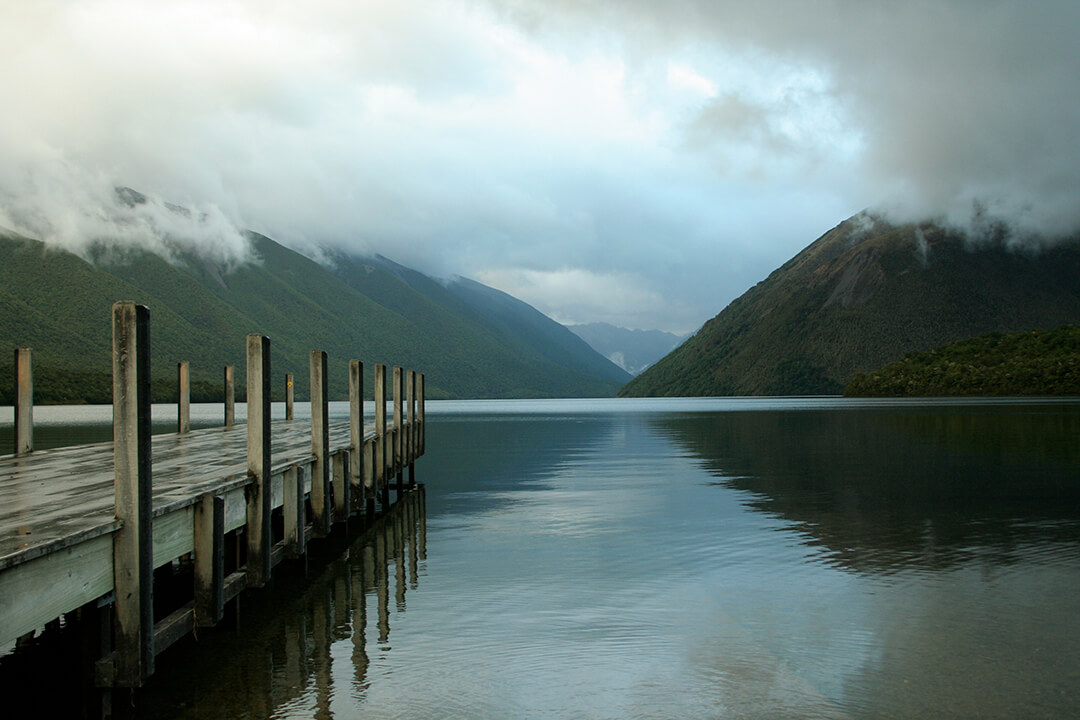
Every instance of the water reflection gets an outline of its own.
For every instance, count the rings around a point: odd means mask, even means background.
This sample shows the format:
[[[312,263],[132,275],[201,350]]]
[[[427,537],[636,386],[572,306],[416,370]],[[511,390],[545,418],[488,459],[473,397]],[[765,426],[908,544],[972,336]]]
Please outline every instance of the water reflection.
[[[656,417],[652,421],[656,429],[699,458],[721,486],[747,492],[746,503],[753,508],[783,518],[798,529],[832,561],[858,571],[885,571],[914,565],[932,568],[950,567],[978,552],[988,554],[1000,566],[1026,557],[1020,547],[1076,547],[1080,537],[1080,486],[1075,475],[1080,463],[1080,413],[1065,405],[1024,407],[785,412]]]
[[[406,611],[407,591],[418,589],[426,557],[425,492],[422,486],[406,496],[368,532],[338,553],[328,548],[320,556],[335,556],[330,561],[312,559],[305,578],[302,568],[278,573],[272,586],[265,591],[244,593],[237,632],[217,629],[203,632],[158,658],[157,672],[148,685],[135,695],[131,716],[193,718],[333,717],[339,701],[353,707],[362,704],[370,688],[373,657],[391,650],[392,619]],[[368,609],[374,603],[374,619]]]

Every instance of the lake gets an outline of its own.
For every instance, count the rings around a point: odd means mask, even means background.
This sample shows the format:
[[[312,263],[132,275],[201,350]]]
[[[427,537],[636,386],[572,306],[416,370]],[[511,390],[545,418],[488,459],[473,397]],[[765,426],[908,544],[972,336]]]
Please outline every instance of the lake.
[[[416,465],[424,489],[367,535],[314,554],[307,567],[282,572],[271,589],[243,595],[239,631],[203,631],[159,657],[157,676],[133,698],[136,716],[162,718],[1063,718],[1080,714],[1080,400],[852,400],[833,398],[473,401],[427,403],[427,453]],[[221,407],[204,406],[201,417],[213,424]]]

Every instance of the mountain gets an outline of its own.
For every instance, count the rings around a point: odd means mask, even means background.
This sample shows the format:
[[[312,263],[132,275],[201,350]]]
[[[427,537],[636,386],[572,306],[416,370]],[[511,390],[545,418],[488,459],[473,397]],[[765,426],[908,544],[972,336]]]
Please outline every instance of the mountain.
[[[833,228],[724,309],[688,341],[625,386],[620,396],[839,394],[855,374],[876,369],[911,352],[927,350],[958,340],[996,332],[1014,332],[1080,322],[1080,241],[1063,242],[1040,249],[1016,242],[1001,226],[972,236],[930,224],[897,226],[862,213]]]
[[[581,338],[599,353],[631,375],[638,375],[658,360],[668,354],[687,337],[659,330],[632,330],[601,322],[566,326],[569,330]]]
[[[1063,326],[1053,330],[1034,330],[1021,333],[998,333],[960,341],[926,352],[908,354],[904,359],[869,373],[856,375],[845,389],[845,395],[862,397],[873,396],[903,397],[908,396],[938,397],[947,396],[1080,396],[1080,326]]]
[[[229,272],[196,256],[180,254],[173,264],[148,251],[93,250],[90,261],[26,238],[0,233],[0,333],[10,345],[34,347],[35,374],[61,370],[70,378],[80,372],[100,375],[111,371],[111,303],[122,298],[150,306],[152,362],[156,378],[173,379],[177,360],[190,360],[193,384],[220,389],[223,365],[234,364],[240,384],[244,368],[244,336],[255,331],[271,336],[274,375],[295,374],[298,397],[306,397],[309,349],[320,348],[328,353],[330,364],[329,390],[338,398],[346,396],[348,359],[399,365],[425,372],[427,397],[555,397],[613,396],[626,376],[559,325],[529,307],[477,283],[472,292],[499,297],[529,321],[509,322],[499,308],[476,308],[421,274],[379,259],[348,258],[330,269],[259,234],[248,234],[259,260]],[[539,351],[551,338],[565,335],[574,339],[562,347]],[[370,369],[364,374],[368,389],[373,375]],[[76,392],[71,401],[90,399]]]

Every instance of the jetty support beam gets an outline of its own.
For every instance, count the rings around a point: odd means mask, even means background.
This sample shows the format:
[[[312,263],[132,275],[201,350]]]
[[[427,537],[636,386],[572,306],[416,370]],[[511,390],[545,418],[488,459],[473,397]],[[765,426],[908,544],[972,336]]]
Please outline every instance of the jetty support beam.
[[[364,436],[363,364],[358,360],[350,360],[349,368],[350,432],[350,455],[349,482],[356,497],[363,498],[364,452]]]
[[[225,427],[232,427],[235,422],[235,391],[234,366],[229,365],[224,367],[224,423]]]
[[[190,366],[188,361],[183,361],[178,363],[178,420],[177,431],[181,434],[190,432]]]
[[[115,515],[122,524],[113,536],[113,556],[115,599],[115,685],[128,687],[139,687],[154,671],[153,570],[152,485],[149,320],[149,308],[124,300],[113,305],[113,354],[114,476]]]
[[[291,421],[294,419],[294,378],[292,373],[286,373],[286,380],[285,403],[285,421]]]
[[[262,587],[271,576],[271,525],[271,413],[270,338],[257,334],[249,334],[247,338],[247,447],[248,473],[251,483],[247,489],[247,552],[246,573],[249,586]]]
[[[33,451],[33,391],[32,350],[28,347],[16,349],[14,354],[15,382],[14,422],[15,428],[15,454],[19,456],[27,455]]]
[[[311,441],[312,453],[315,457],[311,482],[311,504],[313,528],[316,537],[324,537],[329,533],[331,522],[329,464],[328,403],[327,378],[327,354],[320,350],[312,350],[310,354],[311,431]]]

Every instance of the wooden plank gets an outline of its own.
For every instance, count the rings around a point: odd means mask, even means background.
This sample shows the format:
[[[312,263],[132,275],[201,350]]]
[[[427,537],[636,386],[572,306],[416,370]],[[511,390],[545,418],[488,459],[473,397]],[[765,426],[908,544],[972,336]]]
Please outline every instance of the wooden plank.
[[[270,338],[251,333],[247,338],[247,456],[248,474],[253,482],[248,486],[247,523],[245,533],[247,540],[247,573],[249,586],[261,587],[269,580],[271,572],[271,498],[270,475],[271,467]]]
[[[155,645],[158,653],[162,652],[170,646],[191,632],[195,626],[195,613],[193,603],[188,604],[174,612],[155,625],[154,631]]]
[[[224,367],[224,423],[225,427],[233,427],[235,420],[235,395],[234,366],[229,365]]]
[[[155,517],[153,523],[153,567],[158,568],[187,553],[194,550],[194,506],[189,505],[169,513]]]
[[[0,645],[4,645],[58,617],[63,613],[72,612],[84,604],[110,592],[113,588],[113,541],[110,533],[12,567],[0,573]]]
[[[113,534],[116,637],[116,684],[127,687],[139,687],[154,671],[152,584],[153,579],[150,374],[149,309],[129,301],[121,301],[113,305],[114,506],[116,518],[124,524]]]
[[[32,349],[24,347],[15,350],[14,359],[15,374],[14,411],[15,443],[14,449],[17,456],[24,456],[33,451],[33,390]]]
[[[331,517],[329,482],[328,398],[326,381],[327,371],[327,354],[320,350],[312,350],[310,354],[311,428],[311,452],[316,457],[312,475],[311,504],[311,518],[317,538],[329,533]]]
[[[224,611],[224,571],[225,497],[207,493],[195,507],[194,528],[194,602],[196,626],[203,627],[215,625],[222,619]]]
[[[190,431],[190,367],[188,361],[183,361],[178,363],[178,421],[177,432],[183,434]]]

